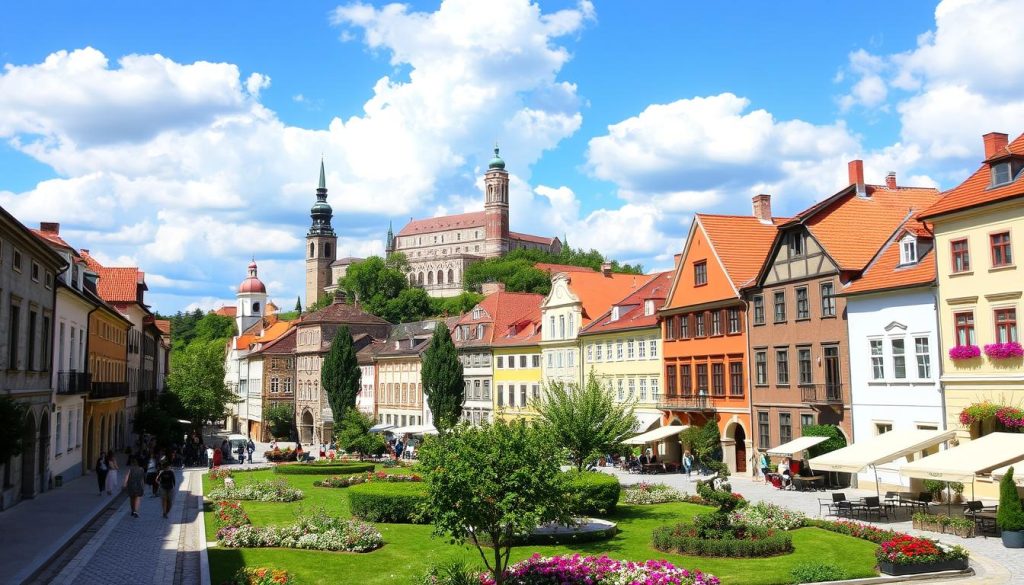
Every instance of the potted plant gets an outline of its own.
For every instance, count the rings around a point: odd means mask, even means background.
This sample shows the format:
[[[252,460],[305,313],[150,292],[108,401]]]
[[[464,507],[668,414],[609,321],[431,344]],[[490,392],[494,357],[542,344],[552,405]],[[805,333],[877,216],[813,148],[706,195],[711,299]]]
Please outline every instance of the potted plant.
[[[914,529],[923,530],[924,522],[928,514],[921,512],[915,512],[912,516],[912,526]]]
[[[997,513],[997,525],[1001,530],[1003,545],[1008,548],[1024,548],[1024,513],[1013,477],[1014,468],[1011,466],[1000,482],[1000,501]]]
[[[961,503],[963,499],[962,495],[964,490],[964,484],[960,482],[950,482],[949,485],[952,491],[953,495],[953,499],[952,503],[957,504]]]
[[[880,543],[880,547],[876,551],[876,558],[880,572],[887,575],[898,576],[954,570],[964,570],[968,568],[968,551],[960,546],[946,547],[933,540],[911,536],[907,534],[895,533],[891,538]]]
[[[963,538],[971,538],[975,536],[975,523],[972,519],[966,518],[949,518],[947,524],[948,532]]]

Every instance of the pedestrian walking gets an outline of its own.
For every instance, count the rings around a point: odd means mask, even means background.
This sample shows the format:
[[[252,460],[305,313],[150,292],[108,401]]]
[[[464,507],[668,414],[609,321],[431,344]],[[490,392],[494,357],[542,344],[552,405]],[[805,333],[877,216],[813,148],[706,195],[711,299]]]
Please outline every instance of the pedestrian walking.
[[[118,466],[114,452],[112,451],[108,451],[106,463],[107,465],[107,473],[105,481],[105,490],[108,495],[111,495],[118,485]]]
[[[206,457],[209,470],[220,463],[215,463],[217,460],[216,452],[212,445],[206,447]]]
[[[689,478],[690,478],[693,464],[693,457],[688,449],[683,454],[682,462],[684,471]]]
[[[248,461],[249,465],[253,463],[253,454],[256,448],[255,444],[251,438],[247,442]]]
[[[127,473],[126,471],[123,487],[127,489],[130,502],[131,513],[132,517],[139,518],[139,507],[144,491],[144,484],[146,472],[141,466],[138,458],[133,457],[129,459]]]
[[[105,489],[107,475],[109,471],[107,464],[107,458],[105,453],[101,453],[97,460],[95,465],[97,476],[98,490],[98,494],[102,495]]]
[[[237,449],[238,459],[238,463],[245,463],[246,461],[245,453],[246,447],[244,443],[240,443]]]
[[[761,452],[759,456],[759,465],[761,472],[763,481],[767,483],[769,480],[768,476],[770,471],[770,461],[768,456],[766,452]]]
[[[158,487],[156,483],[156,478],[158,471],[158,462],[156,452],[149,457],[147,464],[146,471],[145,484],[151,486],[151,497],[158,497]]]
[[[164,461],[162,465],[157,477],[157,482],[159,483],[163,515],[163,518],[167,519],[173,500],[175,491],[176,479],[174,472],[171,468],[169,462]]]

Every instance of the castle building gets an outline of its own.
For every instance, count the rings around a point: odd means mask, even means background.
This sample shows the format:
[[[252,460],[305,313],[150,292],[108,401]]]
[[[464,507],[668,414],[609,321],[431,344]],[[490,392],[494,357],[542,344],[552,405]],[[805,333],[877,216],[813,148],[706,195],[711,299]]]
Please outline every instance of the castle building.
[[[497,148],[484,176],[485,190],[485,203],[483,211],[421,219],[411,219],[396,235],[389,224],[385,253],[402,252],[409,261],[408,279],[411,285],[422,287],[433,297],[456,296],[464,291],[463,276],[467,266],[483,259],[501,256],[515,249],[536,249],[556,254],[561,251],[563,244],[557,237],[545,237],[509,231],[509,175]],[[337,236],[331,225],[332,209],[326,201],[327,192],[322,162],[316,202],[311,209],[312,224],[306,239],[306,305],[316,302],[323,293],[335,290],[337,280],[357,258],[336,259]]]

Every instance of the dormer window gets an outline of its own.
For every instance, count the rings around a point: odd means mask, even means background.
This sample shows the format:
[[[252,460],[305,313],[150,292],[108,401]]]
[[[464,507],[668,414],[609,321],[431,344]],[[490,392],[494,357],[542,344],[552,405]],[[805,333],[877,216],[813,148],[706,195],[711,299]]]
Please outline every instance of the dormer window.
[[[799,232],[795,232],[788,235],[788,245],[790,257],[795,257],[802,256],[804,252],[803,239],[803,234]]]
[[[456,341],[461,341],[462,339],[462,329],[463,328],[460,327],[456,328]]]
[[[618,306],[613,306],[612,308],[611,317],[611,321],[616,321],[619,319],[620,313],[620,307]]]
[[[479,339],[483,339],[484,335],[484,327],[482,324],[478,325],[477,324],[476,333],[476,338]]]
[[[644,312],[645,316],[650,316],[654,314],[654,300],[645,300],[644,308]]]
[[[901,248],[901,264],[911,264],[916,263],[918,259],[917,244],[916,238],[908,237],[902,241]]]
[[[481,310],[478,308],[474,308],[473,311],[472,315],[472,319],[476,320],[480,319],[481,315]]]
[[[1000,185],[1011,182],[1011,166],[1009,161],[1007,161],[992,165],[991,169],[992,173],[992,186]]]

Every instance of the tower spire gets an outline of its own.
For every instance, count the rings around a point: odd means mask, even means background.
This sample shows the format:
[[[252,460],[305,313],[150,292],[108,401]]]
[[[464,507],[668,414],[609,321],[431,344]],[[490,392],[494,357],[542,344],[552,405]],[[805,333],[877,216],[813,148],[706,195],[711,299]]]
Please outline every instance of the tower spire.
[[[319,180],[318,190],[326,190],[325,170],[324,165],[324,160],[322,155],[321,162]]]

